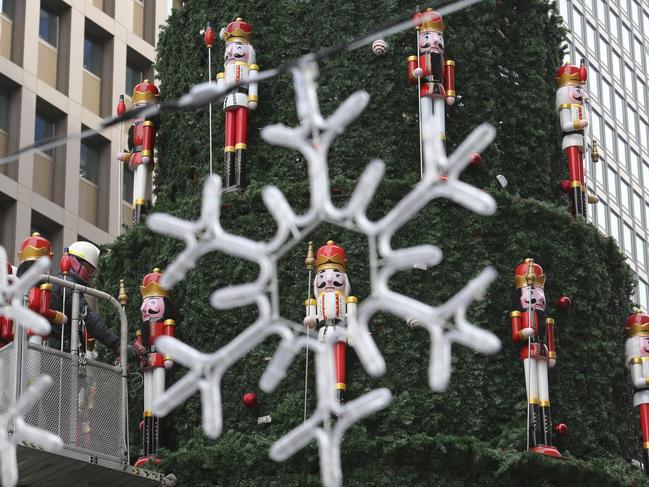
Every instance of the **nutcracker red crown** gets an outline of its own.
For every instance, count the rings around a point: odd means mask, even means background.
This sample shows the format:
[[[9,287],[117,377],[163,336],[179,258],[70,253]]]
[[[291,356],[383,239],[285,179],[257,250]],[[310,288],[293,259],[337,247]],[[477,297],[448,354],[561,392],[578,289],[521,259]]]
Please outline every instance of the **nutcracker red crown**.
[[[162,277],[162,274],[158,268],[154,268],[153,271],[145,276],[142,281],[142,285],[140,287],[140,291],[142,299],[149,297],[168,297],[169,291],[160,285],[160,281]]]
[[[328,269],[334,269],[342,272],[346,272],[347,258],[344,248],[335,244],[333,240],[329,240],[326,245],[320,247],[316,254],[316,270],[317,272]]]
[[[514,282],[517,289],[531,285],[543,288],[545,283],[546,277],[541,266],[535,263],[533,259],[527,257],[523,262],[516,267],[514,273]]]
[[[134,104],[143,103],[157,103],[159,96],[159,91],[155,84],[151,82],[147,79],[135,86],[133,91],[132,100]]]
[[[558,88],[566,86],[576,86],[583,85],[585,82],[584,73],[585,75],[585,69],[583,70],[576,66],[571,64],[565,64],[556,71],[555,78],[555,83]]]
[[[627,318],[625,329],[625,333],[627,337],[639,335],[649,336],[649,315],[646,314],[639,309],[636,309],[634,313]]]
[[[39,234],[38,232],[34,232],[31,236],[24,239],[20,246],[18,254],[20,262],[34,261],[43,256],[52,257],[53,254],[50,242]]]
[[[445,27],[442,16],[430,8],[423,12],[417,12],[413,17],[413,22],[416,26],[416,28],[422,32],[444,32]]]
[[[241,18],[238,18],[234,21],[229,23],[227,27],[222,32],[222,37],[226,43],[237,42],[245,44],[250,44],[253,32],[252,30],[252,26]]]

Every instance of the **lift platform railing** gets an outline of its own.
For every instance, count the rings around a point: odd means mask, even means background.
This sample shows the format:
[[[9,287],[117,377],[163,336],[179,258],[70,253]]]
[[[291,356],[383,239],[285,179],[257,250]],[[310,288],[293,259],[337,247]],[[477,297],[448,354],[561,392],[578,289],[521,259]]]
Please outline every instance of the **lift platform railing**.
[[[129,465],[127,345],[128,324],[124,310],[115,298],[101,291],[49,275],[42,275],[42,282],[48,282],[72,290],[71,331],[69,353],[28,342],[24,327],[15,327],[15,340],[0,350],[0,370],[3,387],[0,397],[0,413],[6,410],[22,393],[36,376],[46,374],[53,378],[53,384],[43,397],[24,417],[27,423],[60,435],[64,442],[64,454],[113,467]],[[120,322],[120,366],[115,366],[88,359],[80,352],[79,341],[80,319],[79,294],[85,294],[110,303],[116,309]]]

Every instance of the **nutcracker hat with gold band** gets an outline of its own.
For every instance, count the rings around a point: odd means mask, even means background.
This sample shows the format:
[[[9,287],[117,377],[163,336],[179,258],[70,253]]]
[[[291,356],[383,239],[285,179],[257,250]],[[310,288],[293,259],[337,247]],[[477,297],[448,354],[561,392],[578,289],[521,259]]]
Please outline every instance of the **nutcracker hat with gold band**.
[[[237,42],[245,44],[250,44],[253,32],[252,26],[241,18],[236,18],[234,21],[229,23],[226,28],[222,29],[221,33],[221,38],[225,40],[226,43]]]
[[[328,269],[334,269],[342,272],[346,272],[347,258],[344,248],[335,244],[333,240],[329,240],[326,245],[320,247],[316,254],[316,272]]]
[[[442,16],[430,8],[423,12],[417,12],[413,17],[413,23],[415,23],[417,29],[421,32],[438,32],[442,33],[445,29],[445,27]]]
[[[515,284],[518,289],[531,285],[538,287],[543,288],[545,283],[546,277],[542,268],[540,265],[536,264],[532,258],[526,258],[523,262],[516,267],[514,273],[514,280]]]
[[[649,316],[640,309],[636,309],[634,313],[627,318],[625,329],[626,336],[629,337],[641,334],[644,335],[649,335]]]
[[[157,103],[159,98],[159,91],[155,84],[147,79],[140,83],[135,86],[133,91],[132,100],[134,104],[143,103]]]
[[[141,298],[153,297],[169,297],[169,291],[161,286],[160,282],[162,275],[159,268],[154,268],[152,272],[146,275],[143,279],[140,288]]]
[[[555,78],[555,83],[558,89],[565,86],[580,86],[584,84],[586,80],[585,76],[586,70],[571,64],[565,64],[556,71]]]
[[[31,236],[24,239],[19,248],[18,256],[21,263],[29,261],[34,261],[44,256],[51,258],[53,255],[50,242],[39,234],[38,232],[34,232]]]

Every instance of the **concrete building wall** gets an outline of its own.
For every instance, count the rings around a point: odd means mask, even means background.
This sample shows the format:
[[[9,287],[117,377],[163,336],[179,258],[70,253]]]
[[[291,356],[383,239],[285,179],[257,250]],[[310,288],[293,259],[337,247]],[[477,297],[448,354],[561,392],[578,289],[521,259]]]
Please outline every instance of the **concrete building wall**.
[[[32,145],[36,136],[76,134],[88,128],[99,129],[103,117],[114,115],[119,97],[125,91],[127,51],[137,57],[138,65],[150,76],[155,55],[154,44],[168,13],[168,2],[141,0],[1,0],[0,8],[0,91],[8,97],[7,130],[0,129],[0,154],[4,155],[24,146]],[[19,243],[33,231],[39,231],[51,239],[55,247],[54,263],[58,261],[64,247],[81,238],[100,244],[108,243],[118,235],[118,201],[125,207],[122,221],[130,224],[130,202],[121,201],[122,190],[119,184],[122,166],[114,158],[120,150],[120,130],[114,127],[89,140],[98,153],[95,181],[88,180],[80,173],[81,141],[73,140],[55,150],[21,155],[18,161],[0,168],[0,242],[14,261]],[[84,45],[88,38],[97,44],[101,58],[84,58]],[[42,11],[56,19],[43,27]]]

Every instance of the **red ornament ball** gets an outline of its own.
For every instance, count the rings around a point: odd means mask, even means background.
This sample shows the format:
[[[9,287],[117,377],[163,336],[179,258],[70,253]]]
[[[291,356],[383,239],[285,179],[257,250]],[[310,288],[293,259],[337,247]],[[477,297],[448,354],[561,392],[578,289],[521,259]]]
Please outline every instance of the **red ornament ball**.
[[[557,423],[559,424],[555,424],[553,428],[556,434],[560,436],[562,436],[566,434],[568,430],[568,426],[564,423]]]
[[[243,405],[247,408],[253,408],[257,406],[257,397],[255,393],[251,392],[250,392],[243,395],[243,400],[242,398]]]
[[[562,310],[568,310],[571,306],[572,303],[570,298],[567,296],[560,296],[560,297],[556,299],[555,303],[558,308]]]

